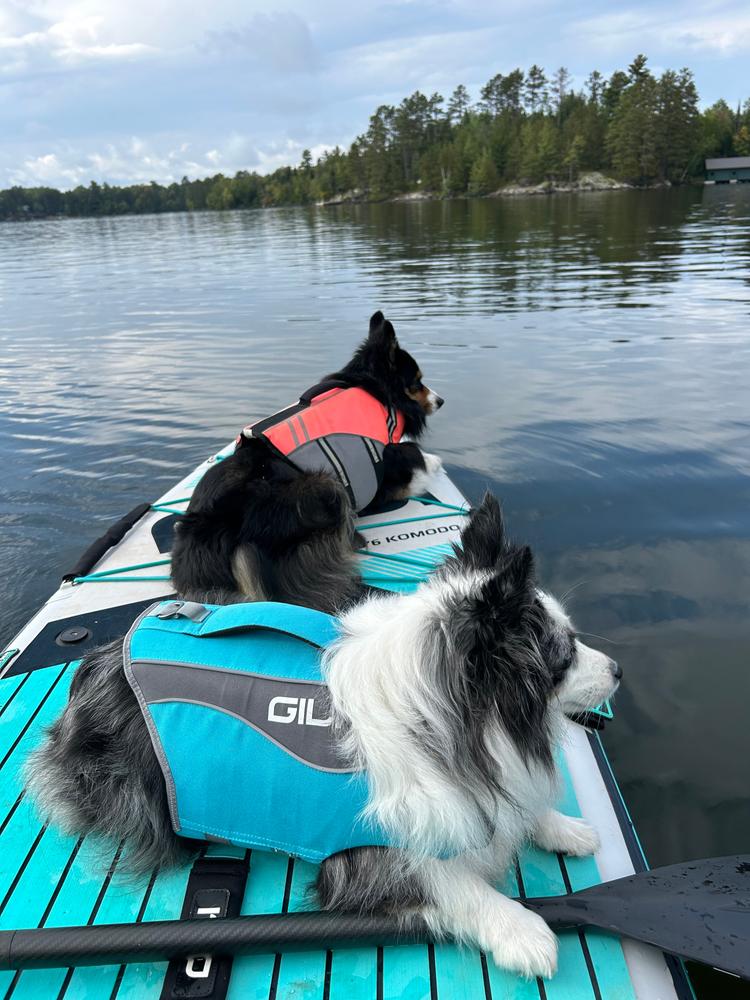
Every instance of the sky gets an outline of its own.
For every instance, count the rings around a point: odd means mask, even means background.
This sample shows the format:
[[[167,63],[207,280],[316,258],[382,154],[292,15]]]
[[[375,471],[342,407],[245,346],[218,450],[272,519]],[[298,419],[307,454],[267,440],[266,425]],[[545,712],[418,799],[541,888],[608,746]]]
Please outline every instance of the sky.
[[[375,3],[336,0],[291,0],[278,6],[253,0],[218,0],[194,4],[181,0],[0,0],[0,186],[46,184],[66,189],[93,180],[112,183],[161,182],[247,169],[264,173],[299,159],[305,147],[315,156],[337,144],[345,146],[366,129],[369,116],[381,103],[396,103],[417,89],[447,95],[463,82],[475,99],[482,84],[496,73],[540,63],[549,72],[564,64],[579,88],[594,67],[607,75],[644,51],[653,71],[691,66],[704,105],[723,97],[733,105],[750,96],[750,4],[745,0],[652,0],[641,4],[538,0],[411,0]]]

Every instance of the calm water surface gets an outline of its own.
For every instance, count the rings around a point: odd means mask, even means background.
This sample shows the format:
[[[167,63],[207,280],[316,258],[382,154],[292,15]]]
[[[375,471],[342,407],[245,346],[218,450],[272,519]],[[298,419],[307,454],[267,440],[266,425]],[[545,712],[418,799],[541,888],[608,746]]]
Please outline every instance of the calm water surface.
[[[154,498],[247,422],[275,410],[348,357],[375,308],[383,308],[447,405],[431,422],[428,447],[441,453],[457,482],[474,501],[488,485],[502,497],[511,531],[534,545],[544,585],[564,594],[580,629],[607,638],[603,647],[624,665],[626,679],[605,742],[652,864],[750,849],[750,613],[750,192],[748,187],[552,198],[1,224],[0,237],[0,643],[5,642],[57,585],[61,574],[104,526],[143,499]]]

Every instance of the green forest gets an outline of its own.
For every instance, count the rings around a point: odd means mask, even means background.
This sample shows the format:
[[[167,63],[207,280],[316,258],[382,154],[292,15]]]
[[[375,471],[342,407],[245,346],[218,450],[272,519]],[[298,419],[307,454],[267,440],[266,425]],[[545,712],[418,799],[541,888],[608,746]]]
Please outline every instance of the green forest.
[[[267,175],[246,171],[162,185],[157,183],[115,186],[95,182],[64,192],[48,187],[14,187],[0,192],[0,220],[65,216],[75,217],[261,207],[313,203],[338,198],[375,202],[417,191],[435,197],[484,196],[508,185],[571,182],[593,170],[637,186],[686,183],[703,175],[705,156],[750,155],[750,98],[734,110],[722,99],[702,111],[692,72],[686,68],[653,74],[644,55],[638,55],[627,69],[615,71],[608,79],[594,69],[582,90],[572,89],[570,73],[563,67],[548,75],[540,65],[495,75],[482,88],[475,104],[464,85],[458,85],[447,100],[437,92],[429,96],[417,91],[396,106],[382,104],[371,117],[366,131],[354,140],[348,150],[336,147],[314,162],[306,149],[298,166],[283,167]]]

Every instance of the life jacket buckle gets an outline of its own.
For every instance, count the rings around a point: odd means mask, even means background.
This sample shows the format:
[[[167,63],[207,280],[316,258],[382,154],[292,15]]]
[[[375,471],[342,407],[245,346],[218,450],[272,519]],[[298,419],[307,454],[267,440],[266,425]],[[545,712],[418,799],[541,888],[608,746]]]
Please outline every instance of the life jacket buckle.
[[[167,604],[157,612],[156,617],[164,620],[179,617],[183,617],[197,623],[203,622],[208,617],[211,612],[203,605],[197,602],[181,601],[175,601]]]

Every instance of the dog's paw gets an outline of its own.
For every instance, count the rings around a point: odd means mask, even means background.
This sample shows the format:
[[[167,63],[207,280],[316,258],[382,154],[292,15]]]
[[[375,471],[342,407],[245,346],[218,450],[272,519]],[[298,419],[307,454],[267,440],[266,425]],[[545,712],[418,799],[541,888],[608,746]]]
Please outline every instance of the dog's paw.
[[[436,473],[442,469],[442,459],[437,455],[430,453],[423,452],[422,454],[425,464],[425,470],[427,477],[433,477]]]
[[[519,913],[513,915],[512,928],[497,932],[497,939],[493,944],[491,951],[493,959],[498,966],[517,973],[529,979],[540,977],[549,979],[557,972],[558,946],[557,937],[542,918],[519,905]]]
[[[352,548],[356,551],[367,548],[368,540],[361,532],[355,530],[352,535]]]
[[[587,856],[595,854],[600,846],[600,839],[598,833],[583,819],[572,817],[566,817],[568,823],[562,843],[558,849],[567,855],[576,856]]]
[[[600,840],[596,831],[582,818],[566,816],[553,811],[540,823],[534,838],[538,846],[550,851],[562,853],[573,856],[588,856],[596,853],[600,846]]]
[[[442,461],[437,455],[423,452],[422,455],[425,465],[425,469],[420,469],[415,471],[409,484],[408,491],[408,495],[418,496],[428,490],[433,477],[438,471],[442,469]]]

